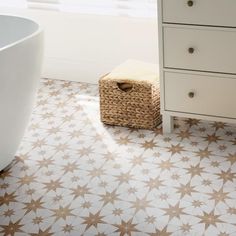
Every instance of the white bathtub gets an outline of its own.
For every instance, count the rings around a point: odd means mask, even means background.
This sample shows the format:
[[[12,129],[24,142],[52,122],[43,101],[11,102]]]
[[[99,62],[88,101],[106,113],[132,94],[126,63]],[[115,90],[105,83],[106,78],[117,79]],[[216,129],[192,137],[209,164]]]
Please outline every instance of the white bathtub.
[[[1,170],[11,163],[23,136],[26,127],[29,120],[41,72],[43,45],[43,35],[41,27],[32,20],[19,17],[0,15],[0,170]]]

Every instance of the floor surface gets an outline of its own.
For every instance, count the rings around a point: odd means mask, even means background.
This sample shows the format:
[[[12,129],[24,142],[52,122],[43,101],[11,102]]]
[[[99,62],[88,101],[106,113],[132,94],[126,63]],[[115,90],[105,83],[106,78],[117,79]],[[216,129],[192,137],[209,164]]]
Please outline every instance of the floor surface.
[[[213,236],[221,236],[236,235],[236,126],[227,124],[187,119],[179,119],[175,120],[176,129],[172,135],[162,135],[161,126],[154,131],[128,129],[128,128],[105,126],[99,121],[99,102],[97,86],[80,83],[45,80],[41,82],[36,104],[31,121],[16,157],[9,169],[0,173],[0,235],[41,235],[48,236],[52,235],[119,236],[166,236],[170,235],[179,236],[185,235],[192,236],[208,235]]]

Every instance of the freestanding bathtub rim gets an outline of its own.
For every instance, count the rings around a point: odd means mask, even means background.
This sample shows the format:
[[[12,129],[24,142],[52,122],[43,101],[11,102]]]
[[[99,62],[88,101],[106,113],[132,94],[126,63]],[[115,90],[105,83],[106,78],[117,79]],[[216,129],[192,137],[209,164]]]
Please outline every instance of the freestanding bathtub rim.
[[[43,32],[43,28],[42,28],[41,24],[40,24],[36,21],[33,19],[29,17],[24,17],[17,15],[1,14],[0,13],[0,18],[1,16],[12,17],[22,19],[29,21],[35,24],[38,28],[36,31],[20,39],[15,41],[12,43],[8,44],[5,46],[0,48],[0,52],[5,51],[3,50],[7,50],[7,49],[19,44],[20,43],[29,39]]]

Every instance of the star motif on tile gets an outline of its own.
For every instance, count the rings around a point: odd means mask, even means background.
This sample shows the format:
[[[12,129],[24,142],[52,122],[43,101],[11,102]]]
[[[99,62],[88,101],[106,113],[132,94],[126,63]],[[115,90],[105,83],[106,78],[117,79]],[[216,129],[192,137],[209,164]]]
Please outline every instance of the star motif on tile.
[[[47,99],[43,99],[45,100],[40,100],[37,102],[37,106],[43,106],[47,104],[48,103]]]
[[[55,150],[58,152],[66,152],[64,151],[68,150],[68,148],[69,148],[67,143],[61,143],[55,146]]]
[[[213,189],[213,193],[208,193],[209,196],[211,196],[210,200],[214,200],[215,201],[215,205],[216,205],[220,202],[224,202],[224,204],[226,200],[231,199],[228,195],[229,195],[229,192],[224,192],[223,187],[218,191],[214,190]]]
[[[219,179],[223,180],[223,184],[224,184],[228,181],[233,182],[236,177],[236,173],[235,173],[230,169],[226,170],[228,171],[221,171],[221,173],[215,174],[219,176],[218,180]]]
[[[121,216],[123,214],[123,210],[120,208],[115,208],[112,212],[113,215],[116,216]]]
[[[62,84],[62,88],[66,88],[70,87],[71,83],[72,82],[65,82]]]
[[[171,140],[171,138],[169,137],[165,137],[163,140],[164,142],[169,143]]]
[[[67,115],[63,117],[63,122],[71,122],[74,118],[74,116],[72,115]]]
[[[17,162],[17,163],[22,162],[20,163],[25,163],[25,161],[29,159],[29,154],[25,153],[26,154],[21,154],[20,156],[16,156],[15,159]],[[5,171],[6,172],[9,170],[4,170],[3,173],[3,175]],[[0,177],[1,179],[1,174]]]
[[[232,215],[236,215],[236,207],[232,207],[228,208],[227,212]]]
[[[105,135],[103,134],[97,134],[99,133],[95,134],[95,136],[93,138],[95,142],[101,142],[105,139]]]
[[[179,180],[180,179],[180,175],[178,174],[172,174],[171,179],[175,180]]]
[[[222,122],[214,122],[212,125],[212,127],[216,129],[216,131],[220,129],[224,129],[226,126],[226,124]]]
[[[47,112],[41,115],[42,119],[49,119],[55,116],[54,115],[52,112],[51,112]]]
[[[64,172],[64,174],[71,173],[72,173],[79,169],[76,161],[75,161],[71,163],[69,162],[65,165],[64,165],[62,169]]]
[[[188,168],[184,168],[186,169],[188,174],[191,174],[191,178],[193,178],[195,176],[201,176],[202,173],[205,173],[204,168],[205,167],[200,167],[200,164],[199,164],[195,166],[192,165]]]
[[[91,179],[98,177],[99,177],[105,174],[105,169],[102,168],[104,167],[99,167],[101,168],[94,168],[91,170],[87,172],[89,172],[89,176],[91,176]]]
[[[227,162],[228,160],[231,164],[232,165],[236,163],[236,151],[234,154],[230,153],[229,154],[226,158],[227,158]]]
[[[40,215],[40,217],[36,217],[32,220],[33,224],[39,224],[43,222],[43,219]]]
[[[130,160],[130,162],[132,165],[132,167],[139,166],[137,165],[141,166],[144,162],[145,164],[145,156],[144,158],[141,154],[140,156],[134,156],[134,158]]]
[[[72,210],[74,209],[70,209],[70,205],[68,203],[68,205],[64,207],[60,206],[60,207],[56,209],[54,209],[50,210],[54,212],[55,213],[51,216],[54,217],[55,217],[55,222],[60,219],[62,219],[66,220],[67,217],[72,216],[76,216],[70,212],[74,211]]]
[[[204,138],[206,142],[207,140],[209,144],[213,143],[217,143],[218,141],[222,140],[219,135],[218,137],[214,132],[212,135],[208,135],[205,137]]]
[[[28,130],[36,130],[40,128],[40,125],[37,123],[31,123],[28,128],[30,129]]]
[[[79,184],[76,188],[72,188],[70,189],[72,192],[71,196],[72,194],[74,198],[75,199],[79,197],[83,197],[84,199],[85,195],[90,194],[91,194],[89,186],[88,188],[86,183],[85,185],[81,186]]]
[[[151,149],[151,150],[157,147],[158,147],[156,142],[153,140],[149,141],[145,141],[144,143],[141,143],[141,147],[145,149],[146,150]]]
[[[194,119],[188,119],[184,122],[187,124],[191,127],[194,126],[198,126],[200,122],[200,120]]]
[[[84,209],[88,209],[92,207],[92,205],[90,201],[85,201],[85,202],[81,204],[81,207]]]
[[[138,138],[145,138],[147,136],[145,134],[141,133],[138,135]]]
[[[193,194],[191,193],[198,192],[193,188],[195,187],[191,186],[191,181],[186,184],[180,184],[180,187],[176,187],[177,191],[177,193],[180,193],[181,194],[180,198],[182,198],[186,195],[192,196],[191,195]]]
[[[146,185],[144,186],[149,188],[149,192],[154,189],[158,190],[161,186],[164,186],[163,182],[165,181],[161,180],[160,181],[160,177],[155,177],[157,178],[151,178],[147,181],[145,181],[145,183]]]
[[[177,133],[177,137],[181,138],[181,142],[182,141],[185,139],[190,139],[191,136],[192,138],[192,133],[188,130],[184,130],[186,131],[179,131],[181,132]]]
[[[169,196],[167,193],[161,193],[159,196],[160,199],[162,200],[166,200],[170,197]]]
[[[70,224],[65,224],[67,225],[63,226],[63,232],[65,233],[69,233],[74,230],[74,226],[73,226]]]
[[[116,153],[108,152],[104,154],[103,153],[103,158],[107,161],[111,161],[115,160],[118,156],[118,154]]]
[[[76,105],[74,108],[75,111],[82,111],[83,109],[84,108],[80,105]]]
[[[155,130],[153,131],[155,134],[155,136],[162,135],[163,134],[162,127],[160,128],[153,129]]]
[[[56,180],[51,180],[50,182],[42,183],[46,186],[43,188],[46,188],[48,192],[52,190],[52,191],[56,191],[58,188],[62,188],[62,182],[58,179]]]
[[[146,196],[142,198],[138,198],[138,196],[135,201],[131,201],[129,202],[133,205],[130,207],[135,209],[135,214],[140,211],[143,210],[141,211],[145,211],[147,207],[148,208],[150,208],[153,206],[149,203],[152,201],[148,200],[147,201],[147,196]]]
[[[44,209],[44,207],[42,205],[45,203],[42,201],[42,197],[38,198],[40,199],[35,200],[31,199],[31,201],[23,204],[26,206],[22,209],[26,210],[25,215],[32,211],[36,213],[37,210],[40,209]]]
[[[109,236],[107,234],[103,233],[99,233],[94,236]]]
[[[5,211],[4,211],[3,215],[6,217],[10,217],[14,215],[15,213],[13,209],[9,209]],[[1,198],[0,201],[1,203]]]
[[[59,202],[63,199],[62,195],[55,195],[57,196],[53,197],[53,201],[55,202]]]
[[[82,136],[80,135],[84,135],[83,134],[82,130],[72,130],[74,131],[70,132],[70,134],[69,134],[71,138],[79,138]]]
[[[231,141],[233,145],[236,145],[236,137],[235,139]]]
[[[54,165],[54,161],[52,157],[47,159],[45,158],[44,158],[41,160],[37,160],[37,165],[41,168],[45,167],[48,168],[50,164],[51,165]]]
[[[183,210],[185,209],[180,207],[180,203],[178,202],[179,203],[175,203],[177,204],[173,206],[171,205],[167,208],[161,208],[164,212],[165,210],[165,215],[168,215],[169,217],[169,221],[171,221],[174,217],[175,219],[175,217],[180,219],[181,214],[182,215],[186,215],[186,214]]]
[[[204,148],[206,149],[199,149],[199,151],[195,152],[196,154],[196,156],[200,157],[200,159],[208,158],[212,155],[212,151],[209,151],[208,147]]]
[[[112,224],[118,229],[114,232],[116,232],[120,234],[120,236],[124,236],[126,235],[131,236],[133,232],[141,232],[136,228],[137,224],[134,224],[132,223],[133,219],[131,219],[127,221],[121,220],[121,224]]]
[[[40,229],[39,229],[38,233],[33,233],[29,235],[31,236],[53,236],[54,234],[55,233],[50,233],[51,227],[48,228],[44,230]]]
[[[104,188],[108,186],[108,183],[105,181],[101,181],[99,184],[100,187],[104,187]]]
[[[49,80],[49,79],[45,81],[42,83],[46,86],[50,86],[54,84],[54,81],[53,80]]]
[[[170,152],[172,156],[176,154],[181,154],[181,152],[185,151],[184,147],[179,144],[175,145],[172,144],[171,147],[166,148],[168,149],[168,152]]]
[[[218,149],[223,152],[224,151],[228,148],[224,145],[220,145],[219,144]]]
[[[203,133],[204,132],[206,132],[206,128],[205,127],[201,127],[200,126],[199,131]]]
[[[1,184],[0,185],[0,189],[7,189],[9,186],[9,184],[5,183]]]
[[[117,144],[122,145],[127,145],[131,143],[132,143],[131,139],[127,137],[118,137],[120,138],[116,139]]]
[[[202,185],[206,186],[210,186],[212,183],[212,181],[208,179],[203,179],[202,181]]]
[[[38,140],[32,144],[33,149],[38,148],[40,148],[44,146],[45,144],[46,146],[46,142],[45,139],[41,139],[39,140]]]
[[[174,167],[173,161],[172,163],[170,160],[169,160],[162,160],[161,163],[158,164],[159,167],[162,171],[167,170],[172,170],[170,169]]]
[[[172,232],[168,232],[167,227],[166,225],[162,230],[160,230],[156,229],[154,233],[150,233],[149,236],[171,236],[172,234]]]
[[[4,236],[13,236],[17,233],[21,233],[23,232],[21,228],[25,225],[21,224],[20,225],[21,219],[19,220],[14,223],[11,221],[7,224],[9,225],[0,225],[0,226],[2,229],[2,230],[0,229],[1,230],[0,233],[3,233]]]
[[[128,173],[121,173],[119,174],[121,175],[115,176],[117,180],[118,182],[119,180],[119,185],[124,184],[122,183],[127,183],[131,180],[133,179],[133,175],[131,174],[129,173],[131,172],[126,172]]]
[[[203,212],[203,215],[198,215],[197,217],[202,220],[198,223],[202,223],[205,224],[205,230],[207,230],[210,225],[215,226],[216,228],[216,224],[219,223],[223,223],[225,222],[219,219],[220,215],[216,215],[214,212],[214,209],[213,211],[209,212],[211,213]]]
[[[181,159],[182,162],[187,162],[191,159],[189,157],[183,156]]]
[[[116,202],[114,201],[118,201],[122,199],[119,198],[119,194],[115,193],[118,191],[116,190],[115,190],[111,192],[107,192],[104,194],[103,194],[98,195],[102,198],[99,200],[103,202],[103,207],[108,204],[110,203],[113,204]]]
[[[182,232],[183,231],[185,233],[189,233],[192,227],[189,223],[185,223],[187,224],[183,224],[180,228]]]
[[[104,216],[99,215],[101,214],[101,211],[96,212],[98,213],[93,214],[90,212],[88,217],[81,217],[85,220],[81,223],[86,225],[85,231],[91,227],[94,226],[95,228],[99,225],[97,224],[104,224],[107,222],[103,221]]]
[[[36,176],[32,174],[33,175],[27,175],[26,173],[26,175],[20,178],[18,182],[19,183],[22,185],[20,186],[24,185],[28,185],[34,182],[35,182],[36,178]]]
[[[145,218],[145,222],[147,222],[149,224],[154,224],[156,221],[156,217],[154,216],[149,216]]]
[[[217,161],[212,161],[211,164],[212,167],[219,167],[220,165],[221,164]]]
[[[93,149],[91,147],[87,147],[87,148],[84,147],[78,150],[78,154],[81,156],[89,156],[89,153],[90,155],[93,151]]]
[[[11,203],[17,202],[16,197],[18,196],[14,193],[16,192],[9,193],[8,195],[7,191],[3,196],[0,196],[0,206],[5,205],[9,206],[10,202]]]
[[[231,235],[225,232],[221,232],[216,236],[229,236]]]
[[[53,127],[49,129],[48,128],[48,133],[52,135],[55,134],[56,134],[61,131],[59,127]]]
[[[0,171],[0,179],[4,180],[5,178],[10,177],[11,177],[12,171],[10,169],[6,169],[8,170]],[[17,157],[15,158],[19,158],[21,157]]]

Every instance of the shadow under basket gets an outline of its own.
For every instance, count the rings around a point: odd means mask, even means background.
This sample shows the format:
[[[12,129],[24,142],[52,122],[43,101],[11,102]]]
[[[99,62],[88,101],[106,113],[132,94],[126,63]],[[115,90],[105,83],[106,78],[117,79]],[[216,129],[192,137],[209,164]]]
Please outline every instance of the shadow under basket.
[[[159,83],[157,82],[153,83],[149,81],[125,80],[118,80],[110,79],[105,76],[99,80],[100,104],[100,109],[101,121],[106,124],[112,125],[125,126],[135,128],[149,129],[153,129],[161,123],[160,106],[160,96]]]

